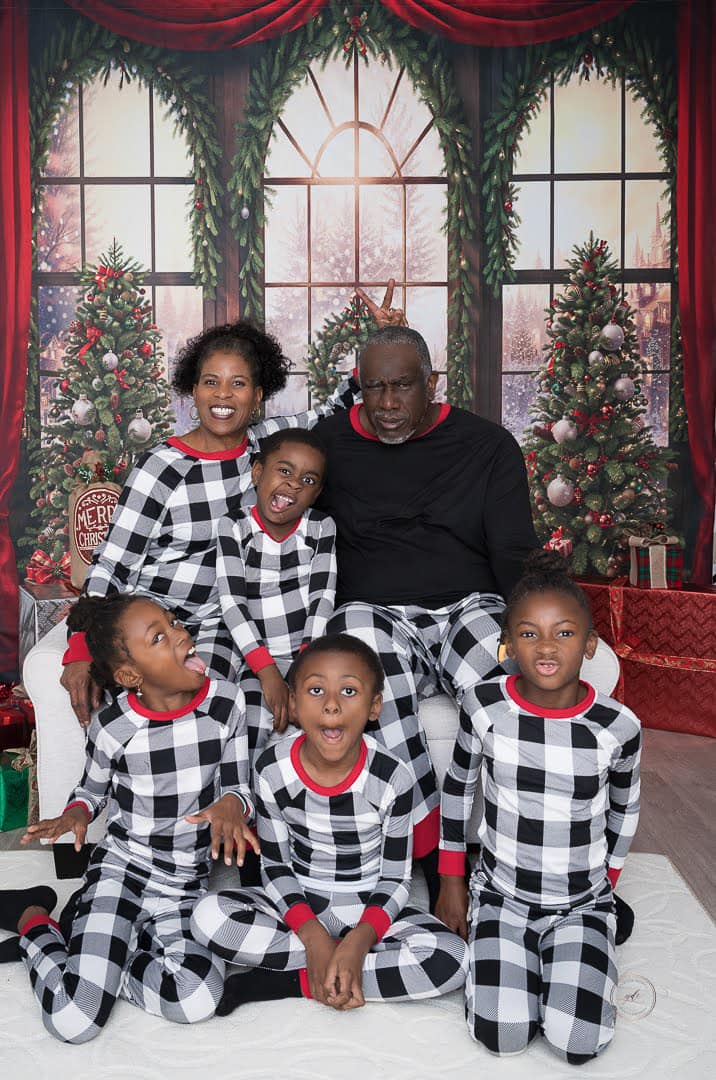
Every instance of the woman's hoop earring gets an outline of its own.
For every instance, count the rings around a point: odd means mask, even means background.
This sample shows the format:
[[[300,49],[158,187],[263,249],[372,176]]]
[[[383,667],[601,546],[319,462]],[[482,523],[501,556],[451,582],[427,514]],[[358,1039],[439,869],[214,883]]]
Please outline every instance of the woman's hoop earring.
[[[199,420],[199,413],[197,408],[194,404],[189,411],[189,416],[191,421],[195,422]]]

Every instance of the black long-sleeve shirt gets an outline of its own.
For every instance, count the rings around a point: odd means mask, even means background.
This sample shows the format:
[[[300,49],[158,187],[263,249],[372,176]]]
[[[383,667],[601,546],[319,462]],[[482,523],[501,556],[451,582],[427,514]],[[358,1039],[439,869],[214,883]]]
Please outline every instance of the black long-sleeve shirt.
[[[321,421],[315,429],[328,450],[328,478],[317,506],[332,516],[337,524],[338,603],[359,600],[379,604],[442,607],[474,592],[497,592],[506,597],[520,576],[526,556],[538,544],[532,523],[524,458],[514,438],[502,427],[461,409],[444,405],[435,424],[424,434],[397,445],[385,445],[365,431],[360,420],[361,405]]]

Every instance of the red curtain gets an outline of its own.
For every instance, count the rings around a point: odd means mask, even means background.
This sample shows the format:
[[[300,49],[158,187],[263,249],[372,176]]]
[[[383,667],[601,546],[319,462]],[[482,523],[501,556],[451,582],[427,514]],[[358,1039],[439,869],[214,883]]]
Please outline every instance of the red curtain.
[[[468,0],[458,4],[451,0],[381,0],[396,15],[421,30],[441,35],[460,42],[485,46],[508,46],[534,44],[572,35],[591,28],[613,17],[631,5],[635,0],[542,0]]]
[[[690,448],[695,481],[702,501],[702,514],[696,540],[692,580],[703,585],[712,581],[712,542],[716,493],[716,438],[714,426],[716,406],[716,275],[714,269],[716,154],[716,126],[714,115],[716,96],[716,69],[713,58],[716,41],[716,7],[711,0],[683,0],[680,13],[679,34],[678,130],[676,203],[679,271],[679,295],[682,334],[685,400],[688,419]]]
[[[0,426],[3,448],[0,458],[0,674],[11,675],[17,668],[18,597],[14,550],[8,531],[9,500],[18,465],[25,393],[31,290],[31,241],[27,11],[24,6],[3,5],[0,11],[0,160],[2,164],[2,196],[0,200]]]
[[[217,51],[261,41],[290,32],[303,25],[327,4],[329,0],[271,0],[263,3],[250,0],[67,0],[68,4],[93,21],[121,35],[157,46],[188,51]]]

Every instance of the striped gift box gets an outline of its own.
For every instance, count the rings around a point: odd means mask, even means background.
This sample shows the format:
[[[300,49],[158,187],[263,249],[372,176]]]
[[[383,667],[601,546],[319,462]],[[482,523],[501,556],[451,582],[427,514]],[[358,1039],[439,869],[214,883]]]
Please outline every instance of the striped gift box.
[[[655,589],[681,589],[683,582],[683,550],[677,537],[662,535],[651,537],[630,536],[628,541],[630,550],[630,584],[638,588]]]

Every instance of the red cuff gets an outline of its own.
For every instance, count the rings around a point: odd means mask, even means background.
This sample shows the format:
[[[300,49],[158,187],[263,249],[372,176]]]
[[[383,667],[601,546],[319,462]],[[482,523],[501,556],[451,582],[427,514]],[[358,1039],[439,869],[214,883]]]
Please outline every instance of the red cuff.
[[[296,903],[288,910],[284,916],[284,921],[292,931],[297,932],[305,923],[316,918],[315,914],[307,903]]]
[[[310,643],[311,642],[304,642],[299,648],[299,655],[307,648]]]
[[[74,800],[62,810],[63,815],[66,811],[75,807],[80,807],[87,813],[88,823],[92,818],[92,810],[83,800]]]
[[[616,884],[621,872],[620,869],[611,868],[607,870],[607,875],[612,887],[612,889],[616,889]]]
[[[76,662],[91,662],[92,658],[88,649],[86,641],[86,636],[84,632],[75,632],[70,635],[67,648],[63,656],[62,661],[62,666]]]
[[[374,930],[376,934],[377,941],[381,941],[391,924],[391,919],[383,908],[378,906],[368,906],[364,911],[359,920],[359,925],[365,923],[369,924]]]
[[[465,872],[465,852],[456,852],[440,849],[438,857],[438,873],[442,875],[463,877]]]
[[[244,656],[249,667],[254,674],[258,674],[263,668],[276,664],[268,649],[264,646],[259,646]]]
[[[62,933],[61,929],[58,923],[49,916],[41,915],[36,915],[27,920],[19,930],[20,937],[26,934],[37,925],[48,925],[56,929],[58,932]]]
[[[414,824],[413,833],[413,857],[419,859],[430,853],[438,847],[440,835],[440,808],[436,806],[426,817]]]

